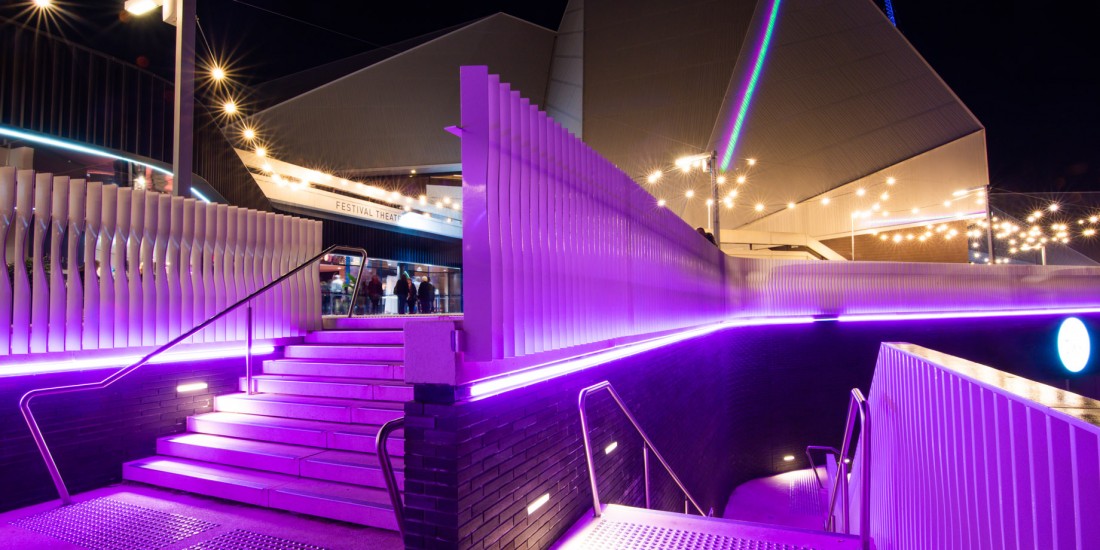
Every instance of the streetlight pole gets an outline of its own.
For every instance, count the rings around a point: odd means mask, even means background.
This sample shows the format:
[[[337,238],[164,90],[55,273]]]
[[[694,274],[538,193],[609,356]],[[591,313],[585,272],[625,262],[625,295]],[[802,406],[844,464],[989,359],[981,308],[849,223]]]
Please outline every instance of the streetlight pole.
[[[989,265],[994,265],[996,262],[994,246],[993,230],[992,223],[990,185],[986,183],[985,190],[986,222],[987,245]]]
[[[710,174],[711,192],[711,230],[715,238],[716,245],[721,249],[721,245],[719,197],[719,190],[717,180],[717,155],[716,151],[711,151],[709,157],[706,162],[708,163]]]
[[[187,197],[191,197],[191,189],[193,162],[193,129],[195,73],[195,36],[197,23],[196,14],[196,0],[125,0],[125,10],[138,17],[161,6],[163,21],[176,27],[173,123],[173,195]]]
[[[175,130],[173,144],[173,196],[191,197],[191,188],[193,160],[194,98],[195,78],[195,54],[196,4],[195,0],[166,0],[175,3],[176,23],[175,81],[173,122]]]

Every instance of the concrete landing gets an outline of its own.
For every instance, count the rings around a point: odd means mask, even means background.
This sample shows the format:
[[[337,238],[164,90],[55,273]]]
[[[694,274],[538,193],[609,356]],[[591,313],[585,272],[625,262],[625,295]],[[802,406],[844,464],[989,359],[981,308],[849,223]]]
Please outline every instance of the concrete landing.
[[[73,496],[74,504],[90,504],[101,498],[116,504],[166,518],[169,513],[185,525],[197,525],[195,534],[177,536],[174,542],[149,546],[172,550],[181,550],[199,545],[222,548],[322,548],[337,550],[369,548],[383,550],[404,548],[399,535],[393,532],[336,521],[265,509],[212,498],[135,484],[123,484],[95,490]],[[0,549],[76,549],[88,547],[14,524],[28,525],[28,519],[60,509],[57,500],[0,514]],[[141,543],[134,545],[133,535],[118,532],[128,526],[117,524],[118,517],[101,525],[63,525],[65,537],[71,541],[88,540],[88,533],[108,533],[129,543],[134,548],[144,548]],[[97,538],[97,546],[115,546],[108,540]],[[48,521],[39,521],[37,527],[49,529]]]
[[[591,511],[554,545],[557,550],[620,549],[643,550],[710,550],[738,548],[765,548],[772,550],[856,550],[860,547],[858,537],[715,518],[711,518],[607,504],[602,516],[594,519]]]

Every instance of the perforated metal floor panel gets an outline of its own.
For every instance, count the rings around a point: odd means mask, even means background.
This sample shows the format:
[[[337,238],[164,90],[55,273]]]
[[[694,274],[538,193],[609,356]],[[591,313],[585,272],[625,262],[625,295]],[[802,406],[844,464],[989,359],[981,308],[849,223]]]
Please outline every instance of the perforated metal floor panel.
[[[814,550],[809,547],[766,542],[716,534],[694,532],[665,527],[624,522],[603,520],[593,529],[584,540],[585,547],[627,550],[645,550],[658,548],[670,550]]]
[[[185,516],[163,512],[107,498],[100,498],[59,508],[12,522],[16,526],[47,535],[75,545],[94,550],[139,549],[156,549],[165,547],[218,526],[213,523]]]
[[[191,546],[184,550],[320,550],[324,550],[324,547],[294,541],[244,530],[236,530]]]
[[[637,508],[611,504],[604,506],[602,515],[597,518],[590,512],[573,526],[554,546],[555,550],[823,550],[855,550],[859,548],[859,539],[853,536],[750,522],[737,521]]]

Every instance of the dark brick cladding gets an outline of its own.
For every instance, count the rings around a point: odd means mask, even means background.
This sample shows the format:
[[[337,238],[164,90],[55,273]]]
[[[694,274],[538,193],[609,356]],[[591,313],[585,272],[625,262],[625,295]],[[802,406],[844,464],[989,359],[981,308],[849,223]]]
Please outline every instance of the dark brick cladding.
[[[107,389],[34,399],[32,407],[70,492],[74,494],[121,481],[121,463],[155,454],[155,441],[157,437],[185,431],[186,416],[211,411],[213,395],[236,392],[238,379],[244,372],[244,358],[147,365]],[[0,378],[0,488],[0,512],[57,498],[52,482],[18,409],[19,398],[30,389],[102,380],[111,370],[101,370]],[[180,382],[204,381],[210,386],[202,392],[178,394],[175,388]]]
[[[704,509],[721,513],[732,487],[746,480],[806,466],[802,451],[807,444],[839,445],[849,388],[868,388],[881,341],[906,341],[933,348],[1094,397],[1100,397],[1097,374],[1067,377],[1058,365],[1053,343],[1060,318],[1039,317],[982,321],[971,320],[857,324],[821,323],[810,325],[732,329],[478,401],[447,404],[408,402],[405,465],[408,548],[547,548],[592,506],[577,413],[577,393],[582,387],[609,379]],[[602,502],[643,505],[641,443],[604,392],[589,398],[592,439]],[[653,507],[683,511],[683,499],[655,460],[651,460]],[[545,492],[551,495],[550,502],[528,517],[526,506]],[[610,441],[618,441],[618,449],[606,456],[603,449]],[[786,453],[798,457],[793,463],[781,461]],[[1085,320],[1100,327],[1100,317]]]

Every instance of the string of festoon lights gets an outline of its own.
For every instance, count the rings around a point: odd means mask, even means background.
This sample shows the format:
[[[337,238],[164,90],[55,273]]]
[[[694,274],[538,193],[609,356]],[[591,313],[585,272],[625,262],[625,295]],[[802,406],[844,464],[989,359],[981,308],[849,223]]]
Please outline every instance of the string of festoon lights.
[[[891,197],[890,189],[899,184],[896,177],[886,177],[881,181],[845,191],[826,194],[820,197],[799,203],[791,202],[780,203],[752,202],[748,207],[759,216],[783,209],[794,210],[799,204],[828,206],[836,199],[850,196],[871,198],[877,196],[877,201],[865,210],[856,210],[852,212],[852,219],[868,218],[874,215],[886,217],[901,210],[891,211],[882,207]],[[745,158],[741,167],[716,176],[716,183],[720,186],[727,184],[730,172],[735,186],[727,191],[720,192],[720,200],[728,210],[737,207],[739,197],[744,195],[745,184],[749,183],[753,170],[761,164],[756,158]],[[678,171],[684,174],[703,169],[703,160],[688,160],[682,156],[671,166],[656,170],[641,178],[635,178],[653,187],[661,183],[670,172]],[[669,199],[655,193],[656,204],[660,207],[666,207]],[[683,198],[691,200],[697,195],[695,189],[689,188],[683,191]],[[707,198],[705,202],[708,207],[713,205],[712,198]],[[920,208],[915,207],[910,210],[914,214],[919,212]]]
[[[975,213],[966,211],[964,206],[972,199],[975,206],[984,208],[988,198],[985,186],[955,191],[943,201],[904,208],[890,209],[887,205],[892,197],[891,190],[900,185],[897,177],[887,176],[879,181],[842,192],[831,193],[797,204],[793,202],[781,203],[754,202],[750,207],[758,216],[784,209],[792,210],[800,205],[828,207],[836,199],[852,196],[875,201],[868,206],[854,210],[849,214],[853,220],[881,219],[900,214],[916,215],[933,207],[940,211],[960,207],[965,209],[946,216],[940,215],[937,221],[919,226],[896,230],[871,230],[871,234],[881,240],[898,244],[949,241],[960,237],[960,230],[950,225],[955,220],[974,219]],[[1047,245],[1055,243],[1069,245],[1075,237],[1085,238],[1094,237],[1100,232],[1100,211],[1081,216],[1074,222],[1065,213],[1066,207],[1056,202],[1051,202],[1042,209],[1036,209],[1026,217],[1027,226],[1012,220],[994,216],[977,220],[965,233],[965,239],[982,239],[991,223],[993,238],[1004,243],[1009,255],[1038,251]],[[719,196],[727,210],[736,207],[738,196],[744,194],[745,184],[749,183],[752,169],[760,165],[756,158],[745,158],[743,167],[732,171],[735,186]],[[653,189],[665,180],[669,172],[678,171],[685,175],[703,169],[703,161],[695,160],[687,162],[681,157],[672,166],[656,170],[639,179]],[[662,194],[654,193],[657,206],[666,207],[669,201]],[[690,200],[696,196],[696,190],[690,187],[683,191],[683,198]],[[727,184],[727,173],[716,176],[716,183],[720,186]],[[983,247],[982,240],[970,241],[970,248],[979,249]],[[996,258],[996,263],[1010,263],[1011,258]],[[705,205],[712,206],[712,200],[708,197]]]
[[[424,194],[415,197],[364,182],[340,177],[318,170],[306,170],[307,177],[302,177],[299,170],[296,178],[280,173],[270,161],[276,161],[272,148],[274,138],[247,120],[243,105],[236,98],[243,96],[243,88],[223,61],[211,61],[206,64],[208,82],[213,90],[224,131],[228,135],[236,135],[238,143],[264,161],[260,169],[278,186],[297,191],[313,187],[389,204],[397,208],[446,223],[455,223],[462,210],[462,202],[446,197],[432,201]],[[426,211],[423,207],[432,207],[443,213]],[[415,176],[417,172],[414,168],[408,176]]]

